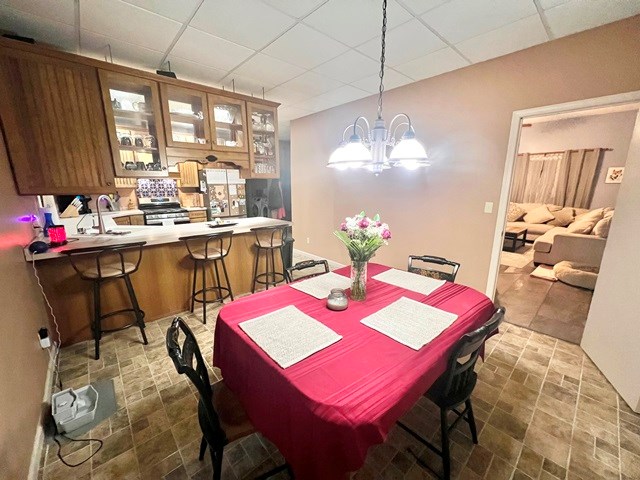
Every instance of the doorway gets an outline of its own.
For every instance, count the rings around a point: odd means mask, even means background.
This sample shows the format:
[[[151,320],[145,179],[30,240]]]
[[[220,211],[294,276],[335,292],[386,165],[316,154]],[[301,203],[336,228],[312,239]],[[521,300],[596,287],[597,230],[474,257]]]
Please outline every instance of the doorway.
[[[606,243],[604,225],[613,221],[618,184],[608,182],[606,178],[612,167],[616,173],[624,166],[640,103],[640,92],[626,94],[522,111],[514,113],[502,189],[487,292],[496,302],[507,307],[509,322],[574,343],[580,343],[591,301],[593,285]],[[599,217],[585,231],[580,231],[579,222],[589,215]],[[611,216],[594,231],[595,225],[606,215]],[[576,172],[585,174],[581,180]]]

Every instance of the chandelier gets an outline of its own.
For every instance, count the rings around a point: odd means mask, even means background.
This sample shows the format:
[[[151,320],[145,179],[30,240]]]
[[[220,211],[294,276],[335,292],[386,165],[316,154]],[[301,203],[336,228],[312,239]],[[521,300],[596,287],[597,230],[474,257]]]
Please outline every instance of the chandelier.
[[[385,41],[387,24],[387,0],[383,0],[383,16],[381,44],[380,70],[379,74],[380,82],[378,98],[377,117],[372,128],[364,116],[357,117],[353,124],[346,127],[343,133],[342,142],[329,158],[327,167],[344,170],[348,169],[363,168],[373,172],[377,177],[383,170],[393,167],[404,167],[408,169],[414,169],[430,165],[425,149],[415,137],[415,133],[409,116],[403,112],[398,114],[392,119],[388,130],[382,115],[382,103],[384,88]],[[396,135],[401,127],[406,128],[400,139],[396,140]],[[345,136],[350,130],[351,134],[347,141]],[[394,127],[394,121],[401,119]],[[390,153],[387,157],[387,149],[391,149]]]

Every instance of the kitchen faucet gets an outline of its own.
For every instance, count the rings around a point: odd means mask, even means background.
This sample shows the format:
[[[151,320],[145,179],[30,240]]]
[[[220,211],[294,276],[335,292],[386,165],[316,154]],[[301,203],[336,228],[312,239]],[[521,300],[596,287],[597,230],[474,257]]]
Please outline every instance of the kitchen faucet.
[[[108,195],[104,194],[100,195],[96,201],[98,221],[98,228],[99,234],[103,234],[107,233],[105,228],[104,221],[102,216],[101,203],[102,200],[106,200],[107,205],[111,210],[115,209],[111,199]]]

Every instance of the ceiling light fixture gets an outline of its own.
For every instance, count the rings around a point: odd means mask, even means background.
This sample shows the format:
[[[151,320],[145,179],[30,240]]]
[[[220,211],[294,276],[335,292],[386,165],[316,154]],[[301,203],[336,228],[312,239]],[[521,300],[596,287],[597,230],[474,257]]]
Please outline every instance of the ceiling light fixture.
[[[344,129],[342,141],[337,149],[333,152],[328,161],[327,167],[343,170],[353,168],[364,168],[373,172],[377,176],[385,169],[401,166],[411,170],[430,165],[424,146],[415,137],[415,133],[409,116],[404,113],[397,114],[392,120],[388,130],[382,115],[382,102],[384,87],[383,81],[385,57],[387,18],[387,0],[383,0],[383,17],[381,41],[380,74],[379,72],[380,83],[378,97],[377,118],[372,129],[366,118],[362,116],[357,117],[353,124]],[[396,132],[401,127],[408,127],[399,140],[396,140]],[[353,130],[351,136],[345,141],[345,136],[349,130]],[[405,119],[392,128],[394,122],[401,118]],[[387,148],[391,148],[390,156],[387,156]],[[361,136],[358,131],[360,128]]]

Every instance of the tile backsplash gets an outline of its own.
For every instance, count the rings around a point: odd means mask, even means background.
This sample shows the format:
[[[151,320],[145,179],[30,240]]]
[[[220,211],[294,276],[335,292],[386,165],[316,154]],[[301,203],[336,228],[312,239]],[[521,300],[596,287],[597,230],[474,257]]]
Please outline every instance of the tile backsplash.
[[[161,197],[178,197],[177,181],[173,179],[138,179],[136,191],[138,198]]]

